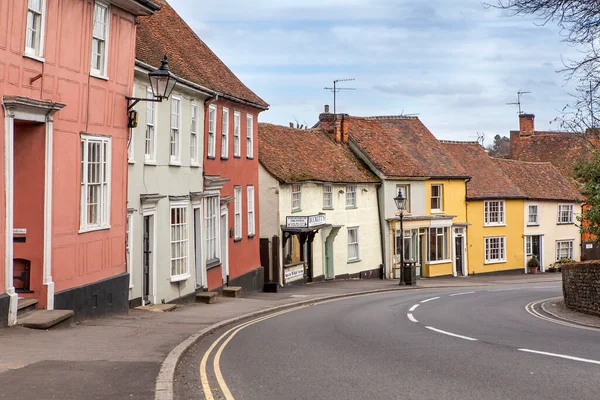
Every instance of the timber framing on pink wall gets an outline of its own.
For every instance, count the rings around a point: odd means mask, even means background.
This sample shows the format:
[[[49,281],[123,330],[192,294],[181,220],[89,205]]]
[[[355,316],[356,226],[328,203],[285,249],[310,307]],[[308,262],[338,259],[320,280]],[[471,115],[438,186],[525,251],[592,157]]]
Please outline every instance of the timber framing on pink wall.
[[[137,15],[149,15],[158,7],[147,0],[115,0],[99,2],[88,0],[9,0],[0,2],[0,91],[4,112],[0,112],[0,152],[5,160],[0,165],[0,186],[5,194],[0,200],[0,249],[4,262],[4,271],[0,275],[0,298],[9,296],[8,326],[16,323],[17,297],[36,297],[40,308],[77,308],[88,306],[106,313],[119,306],[118,285],[106,283],[126,273],[125,256],[125,239],[128,129],[126,97],[132,90]],[[103,20],[93,29],[94,14]],[[127,300],[126,287],[122,296]]]

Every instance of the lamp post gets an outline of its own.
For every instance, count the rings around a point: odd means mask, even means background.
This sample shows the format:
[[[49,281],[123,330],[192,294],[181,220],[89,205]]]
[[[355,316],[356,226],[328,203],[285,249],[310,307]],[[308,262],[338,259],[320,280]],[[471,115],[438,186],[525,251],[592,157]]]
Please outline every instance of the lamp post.
[[[394,199],[398,212],[400,220],[401,241],[400,246],[400,250],[401,270],[399,286],[404,283],[402,278],[405,274],[404,267],[404,256],[403,252],[404,248],[404,241],[403,222],[403,218],[404,212],[406,208],[406,199],[403,195],[401,189],[398,189],[398,195]]]

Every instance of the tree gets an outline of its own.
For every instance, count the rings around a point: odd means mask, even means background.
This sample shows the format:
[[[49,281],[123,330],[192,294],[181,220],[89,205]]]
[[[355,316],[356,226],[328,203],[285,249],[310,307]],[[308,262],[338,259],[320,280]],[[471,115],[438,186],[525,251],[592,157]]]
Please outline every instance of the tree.
[[[594,235],[597,239],[600,238],[600,153],[594,149],[591,160],[577,162],[574,168],[574,175],[579,185],[579,189],[586,198],[582,212],[582,216],[578,218],[581,222],[581,232],[588,233]]]
[[[493,144],[489,147],[487,149],[490,156],[502,158],[508,156],[510,152],[510,140],[507,136],[502,137],[497,133],[494,138]]]

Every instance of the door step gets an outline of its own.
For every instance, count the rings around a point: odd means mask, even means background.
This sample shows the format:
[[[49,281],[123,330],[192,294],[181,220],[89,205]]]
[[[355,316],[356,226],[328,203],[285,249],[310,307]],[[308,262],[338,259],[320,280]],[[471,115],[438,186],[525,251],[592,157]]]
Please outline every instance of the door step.
[[[153,312],[169,312],[174,310],[179,306],[176,304],[166,303],[168,304],[162,304],[150,305],[135,307],[136,310],[148,311]]]
[[[74,313],[72,310],[35,310],[24,317],[17,319],[17,324],[27,328],[38,329],[48,329],[57,325],[62,322],[67,322],[73,317]]]
[[[236,297],[241,297],[242,292],[242,288],[238,286],[232,286],[228,287],[224,287],[223,290],[223,296],[228,297],[233,297],[238,298]]]
[[[17,318],[23,318],[27,315],[34,311],[38,302],[38,299],[32,298],[19,298],[18,300],[17,313]]]
[[[217,302],[218,297],[218,293],[216,292],[198,292],[196,295],[196,302],[198,303],[213,304]]]

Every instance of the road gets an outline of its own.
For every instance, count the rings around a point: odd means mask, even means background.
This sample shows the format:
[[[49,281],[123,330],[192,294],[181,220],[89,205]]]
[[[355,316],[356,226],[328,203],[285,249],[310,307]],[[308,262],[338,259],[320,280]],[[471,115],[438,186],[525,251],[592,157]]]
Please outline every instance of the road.
[[[470,289],[416,290],[358,297],[309,306],[222,330],[196,345],[184,358],[177,371],[175,393],[178,399],[200,398],[271,399],[478,399],[598,399],[598,383],[600,379],[600,331],[563,325],[536,317],[526,310],[528,303],[561,295],[560,284],[481,287]]]

